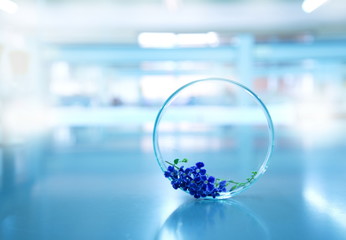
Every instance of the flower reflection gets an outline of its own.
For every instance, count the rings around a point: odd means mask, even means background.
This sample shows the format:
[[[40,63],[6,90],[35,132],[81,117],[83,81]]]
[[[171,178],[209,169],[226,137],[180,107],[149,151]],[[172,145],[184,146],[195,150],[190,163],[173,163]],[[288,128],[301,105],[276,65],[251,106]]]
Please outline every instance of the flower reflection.
[[[184,203],[169,216],[155,238],[159,240],[163,239],[168,240],[187,239],[191,240],[198,239],[224,239],[228,238],[239,239],[270,239],[269,231],[262,220],[258,217],[249,209],[239,202],[232,200],[226,200],[222,201],[196,201]]]

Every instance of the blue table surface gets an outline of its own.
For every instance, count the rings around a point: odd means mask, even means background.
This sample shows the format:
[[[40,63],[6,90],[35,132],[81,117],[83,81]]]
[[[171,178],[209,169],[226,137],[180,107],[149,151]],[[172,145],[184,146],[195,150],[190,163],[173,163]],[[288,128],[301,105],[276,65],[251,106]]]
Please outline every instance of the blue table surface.
[[[344,123],[329,129],[320,129],[316,131],[294,131],[286,127],[276,127],[276,146],[267,173],[249,189],[229,200],[216,201],[196,200],[182,191],[171,188],[158,166],[151,148],[151,133],[123,132],[105,140],[101,129],[87,129],[72,136],[56,131],[30,139],[20,144],[9,144],[1,146],[0,239],[30,240],[81,239],[222,239],[346,239],[346,133]]]

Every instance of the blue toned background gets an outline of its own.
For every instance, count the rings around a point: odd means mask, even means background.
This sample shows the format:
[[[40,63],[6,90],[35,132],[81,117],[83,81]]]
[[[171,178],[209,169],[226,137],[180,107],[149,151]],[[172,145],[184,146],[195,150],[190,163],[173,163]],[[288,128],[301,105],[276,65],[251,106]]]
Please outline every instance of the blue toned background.
[[[346,178],[346,27],[345,3],[341,0],[318,1],[190,0],[111,1],[51,0],[0,0],[0,239],[9,240],[108,239],[255,239],[346,239],[346,191],[344,185]],[[152,133],[155,117],[166,98],[179,87],[194,80],[209,77],[222,77],[235,80],[251,88],[266,104],[274,121],[276,133],[275,147],[267,173],[250,189],[228,201],[205,201],[195,200],[183,192],[173,190],[156,163],[152,145]],[[224,141],[223,135],[210,135],[202,130],[191,133],[191,124],[180,124],[175,117],[165,130],[168,135],[177,133],[186,136],[179,145],[193,160],[212,153],[221,158],[231,153],[245,163],[264,150],[266,142],[263,118],[256,118],[236,95],[232,107],[238,114],[232,126],[238,127],[245,123],[255,126],[247,128],[230,141]],[[220,113],[203,101],[202,94],[217,94],[211,88],[201,89],[191,97],[182,100],[175,105],[176,112],[184,112],[185,121],[192,123],[201,111],[212,111],[214,121],[219,121]],[[227,99],[220,96],[213,99],[214,103]],[[200,138],[191,140],[189,133]]]

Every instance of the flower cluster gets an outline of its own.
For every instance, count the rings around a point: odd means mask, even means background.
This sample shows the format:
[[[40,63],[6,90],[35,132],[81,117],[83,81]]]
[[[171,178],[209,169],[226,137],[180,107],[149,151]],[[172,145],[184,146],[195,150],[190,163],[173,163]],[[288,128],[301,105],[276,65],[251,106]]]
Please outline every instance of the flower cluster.
[[[178,159],[174,160],[174,164],[167,162],[170,165],[164,173],[165,177],[170,179],[173,189],[178,189],[179,188],[191,194],[196,198],[205,197],[210,196],[214,198],[220,195],[221,192],[226,192],[227,182],[216,178],[212,176],[208,176],[204,167],[204,162],[199,162],[192,166],[185,169],[184,170],[184,166],[179,167],[176,165],[179,161]],[[184,159],[180,162],[187,162],[187,159]]]

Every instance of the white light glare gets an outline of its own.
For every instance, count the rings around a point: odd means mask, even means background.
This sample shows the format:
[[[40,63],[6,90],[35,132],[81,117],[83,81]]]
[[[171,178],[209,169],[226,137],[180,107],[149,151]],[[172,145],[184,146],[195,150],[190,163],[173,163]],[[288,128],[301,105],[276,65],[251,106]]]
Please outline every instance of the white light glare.
[[[304,2],[302,4],[302,8],[306,13],[310,13],[312,12],[322,5],[328,1],[329,0],[304,0]]]
[[[326,214],[342,227],[344,230],[346,226],[346,212],[341,208],[332,203],[326,199],[318,192],[312,189],[308,189],[304,191],[304,197],[307,202],[313,207],[320,212]]]
[[[214,45],[218,44],[218,37],[216,33],[214,32],[209,32],[207,33],[194,33],[182,34],[178,34],[176,35],[177,39],[177,44],[181,46],[186,46],[201,45],[199,46],[208,45]]]
[[[16,134],[25,134],[23,135],[39,132],[48,128],[51,127],[54,122],[54,117],[51,110],[44,106],[40,104],[34,102],[28,101],[18,101],[13,103],[6,107],[4,111],[3,122],[5,129],[11,133]]]
[[[171,48],[175,46],[176,42],[176,37],[174,33],[152,33],[147,32],[143,33],[140,33],[138,37],[138,41],[141,47],[152,47],[167,48]]]
[[[178,9],[180,5],[180,0],[164,0],[164,2],[168,10],[173,11],[179,10]]]
[[[201,33],[182,33],[178,34],[172,33],[155,33],[145,32],[139,34],[138,38],[138,42],[141,47],[151,47],[166,48],[170,48],[182,46],[214,46],[218,44],[219,40],[218,36],[215,32]]]
[[[18,9],[18,4],[10,0],[0,0],[0,10],[4,11],[5,12],[10,14],[14,14]]]

